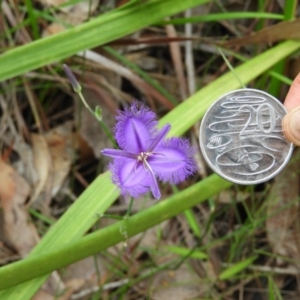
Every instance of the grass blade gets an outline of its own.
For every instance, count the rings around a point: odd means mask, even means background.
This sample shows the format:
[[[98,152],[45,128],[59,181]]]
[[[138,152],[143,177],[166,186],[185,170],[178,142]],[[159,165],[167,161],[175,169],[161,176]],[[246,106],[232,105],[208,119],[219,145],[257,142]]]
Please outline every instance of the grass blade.
[[[158,23],[164,25],[169,24],[180,25],[188,23],[193,23],[210,22],[224,20],[242,19],[251,18],[266,19],[270,19],[283,20],[284,16],[282,14],[278,14],[259,12],[225,12],[227,13],[206,14],[208,15],[195,16],[187,18],[178,18]]]
[[[9,51],[0,56],[0,64],[1,68],[0,81],[2,81],[57,61],[66,58],[79,52],[88,49],[104,44],[122,37],[161,20],[166,17],[177,13],[194,6],[208,2],[210,0],[188,0],[184,1],[178,0],[149,0],[147,1],[136,1],[132,4],[126,5],[98,17],[88,22],[60,33],[47,37]]]
[[[254,262],[257,258],[257,256],[253,256],[255,257],[251,257],[243,261],[237,263],[224,270],[224,271],[220,273],[219,278],[221,280],[226,280],[230,279],[236,275],[237,274],[241,272]]]

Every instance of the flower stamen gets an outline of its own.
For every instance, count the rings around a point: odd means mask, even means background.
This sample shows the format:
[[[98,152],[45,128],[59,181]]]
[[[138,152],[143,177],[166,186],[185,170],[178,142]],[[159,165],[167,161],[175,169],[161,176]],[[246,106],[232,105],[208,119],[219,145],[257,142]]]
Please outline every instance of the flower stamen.
[[[147,172],[149,168],[151,169],[147,161],[148,157],[153,155],[153,153],[151,152],[140,152],[137,156],[137,162],[142,162],[145,170]]]

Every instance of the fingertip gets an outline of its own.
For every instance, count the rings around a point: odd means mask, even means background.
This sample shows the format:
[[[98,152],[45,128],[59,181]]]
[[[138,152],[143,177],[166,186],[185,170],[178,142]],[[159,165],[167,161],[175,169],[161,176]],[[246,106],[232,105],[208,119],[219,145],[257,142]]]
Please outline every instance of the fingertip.
[[[288,111],[289,111],[300,105],[300,73],[299,73],[294,80],[291,86],[284,102],[284,105]]]
[[[289,141],[298,146],[300,146],[300,106],[298,106],[287,113],[284,117],[282,121],[282,126],[283,132],[285,136]]]

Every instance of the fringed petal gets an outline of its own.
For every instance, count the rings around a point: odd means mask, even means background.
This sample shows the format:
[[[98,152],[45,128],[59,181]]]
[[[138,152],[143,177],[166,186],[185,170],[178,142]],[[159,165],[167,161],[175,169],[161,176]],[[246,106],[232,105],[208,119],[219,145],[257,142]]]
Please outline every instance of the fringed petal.
[[[197,170],[195,162],[193,158],[193,152],[187,139],[173,137],[165,141],[164,145],[155,150],[154,155],[148,158],[148,162],[151,167],[156,175],[161,180],[165,182],[169,182],[172,184],[176,184],[185,180],[189,176],[193,174]]]
[[[119,111],[119,115],[117,117],[117,123],[115,129],[115,137],[117,142],[121,149],[131,152],[135,153],[139,153],[145,151],[147,145],[153,136],[156,132],[156,128],[157,122],[155,113],[143,104],[135,100],[130,107],[126,107],[124,111]]]
[[[150,186],[152,182],[152,180],[148,173],[145,170],[142,164],[140,162],[137,166],[137,161],[129,159],[115,159],[111,164],[110,162],[109,168],[112,174],[112,179],[113,183],[117,185],[120,189],[122,195],[129,195],[136,198],[146,193],[150,190]]]

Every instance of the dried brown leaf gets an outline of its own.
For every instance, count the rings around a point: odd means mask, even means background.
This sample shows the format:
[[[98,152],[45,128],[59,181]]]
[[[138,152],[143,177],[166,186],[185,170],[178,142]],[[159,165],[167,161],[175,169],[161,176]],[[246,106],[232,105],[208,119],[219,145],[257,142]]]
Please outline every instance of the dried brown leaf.
[[[74,135],[72,131],[73,126],[73,122],[67,122],[53,129],[45,135],[45,139],[50,153],[53,169],[52,167],[52,173],[51,195],[55,196],[60,189],[70,170],[73,161],[75,157],[75,153],[77,148],[77,143],[75,139]]]
[[[265,28],[249,36],[232,40],[225,43],[224,45],[225,47],[242,46],[250,44],[271,43],[283,40],[290,39],[300,39],[300,19],[296,19],[298,20],[292,21],[282,22]]]
[[[95,261],[95,257],[89,257],[68,266],[61,272],[61,276],[65,284],[66,288],[62,296],[57,299],[60,300],[70,299],[70,297],[74,292],[86,294],[92,294],[95,287],[102,286],[107,281],[108,273],[106,266],[109,262],[105,262],[105,258],[99,255],[98,255]],[[97,273],[99,271],[100,278],[98,278]],[[79,299],[83,299],[81,296]]]
[[[53,170],[52,161],[48,145],[46,140],[44,136],[37,134],[31,134],[33,151],[34,161],[34,166],[38,174],[38,180],[35,186],[34,185],[33,193],[29,202],[28,205],[34,203],[42,192],[45,191],[45,202],[48,202],[50,198],[52,176]]]
[[[52,198],[56,195],[61,188],[70,170],[73,161],[75,157],[75,152],[77,148],[77,141],[75,141],[75,136],[73,132],[73,122],[66,122],[61,125],[56,127],[43,136],[37,135],[33,135],[33,148],[35,165],[39,176],[39,180],[35,187],[35,191],[30,202],[33,206],[39,208],[44,214],[48,214],[48,207]]]
[[[43,30],[42,36],[44,37],[58,33],[63,31],[69,28],[61,24],[69,24],[74,26],[82,23],[92,15],[95,11],[99,4],[99,0],[85,0],[75,4],[66,6],[59,8],[65,13],[58,14],[57,17],[60,21],[59,23],[52,23],[47,27]],[[69,1],[64,0],[39,0],[42,4],[49,6],[58,6]]]
[[[57,297],[53,295],[61,295],[65,290],[65,286],[63,282],[61,280],[59,275],[57,271],[53,271],[55,272],[52,272],[51,276],[43,285],[34,297],[33,300],[37,300],[52,299],[52,300],[57,299]],[[52,297],[53,298],[48,298],[48,297]]]
[[[34,162],[34,156],[33,151],[31,145],[27,144],[20,136],[16,136],[13,140],[14,140],[14,150],[19,154],[20,158],[20,160],[16,161],[13,166],[19,174],[25,178],[28,183],[32,186],[36,185],[39,179],[39,176],[35,167]]]
[[[102,256],[98,255],[95,261],[95,257],[89,257],[68,266],[61,272],[61,276],[67,286],[74,280],[80,280],[81,286],[85,288],[90,288],[96,286],[100,284],[104,284],[107,279],[108,272],[106,267],[107,263]],[[98,281],[97,274],[98,270],[100,275],[99,282]]]
[[[30,186],[13,168],[2,160],[0,160],[0,199],[3,211],[4,227],[5,236],[22,257],[26,256],[34,246],[35,246],[39,239],[37,231],[33,224],[29,221],[30,219],[27,211],[25,207],[25,202],[30,192]]]
[[[21,259],[20,258],[20,256],[15,254],[17,253],[11,249],[3,242],[2,242],[5,238],[4,236],[0,235],[0,266],[1,266],[13,261]],[[4,226],[0,220],[0,226],[2,229]],[[0,218],[1,221],[2,218]]]
[[[48,292],[41,289],[42,290],[40,290],[33,296],[32,300],[52,300],[54,299],[53,295]]]
[[[196,41],[200,41],[202,39],[199,37],[177,37],[179,36],[171,37],[161,37],[156,35],[154,36],[148,35],[150,36],[145,36],[136,38],[132,37],[133,38],[124,38],[111,42],[110,45],[122,46],[135,45],[142,45],[140,44],[149,45],[154,45],[156,46],[160,44],[168,44],[174,42]]]
[[[242,202],[249,198],[250,197],[250,193],[242,191],[233,192],[232,190],[223,190],[225,191],[221,191],[216,198],[216,200],[218,203],[227,204],[231,204],[234,202],[239,203],[237,202]]]
[[[67,0],[37,0],[41,3],[48,6],[58,6],[63,4],[69,1]]]
[[[65,29],[66,31],[66,27],[62,24],[58,23],[51,23],[50,25],[45,28],[42,34],[42,37],[47,37],[64,31]]]
[[[81,289],[83,286],[85,282],[83,279],[73,279],[68,281],[67,281],[65,286],[66,288],[62,296],[58,297],[57,300],[65,300],[72,299],[71,297],[73,293]]]
[[[151,291],[151,299],[155,300],[168,299],[192,299],[203,296],[206,291],[207,293],[207,286],[203,284],[199,284],[199,277],[189,268],[185,265],[183,265],[176,270],[172,271],[163,271],[155,275],[152,280]]]

